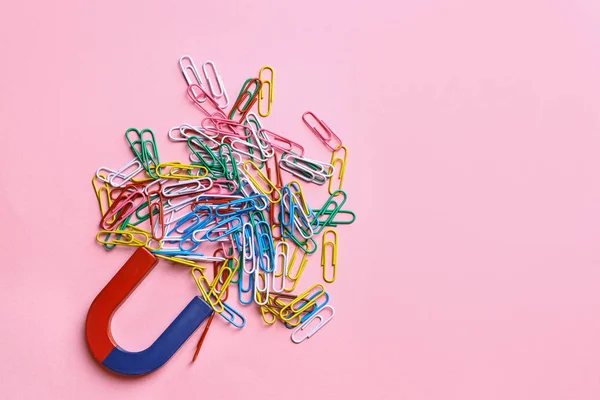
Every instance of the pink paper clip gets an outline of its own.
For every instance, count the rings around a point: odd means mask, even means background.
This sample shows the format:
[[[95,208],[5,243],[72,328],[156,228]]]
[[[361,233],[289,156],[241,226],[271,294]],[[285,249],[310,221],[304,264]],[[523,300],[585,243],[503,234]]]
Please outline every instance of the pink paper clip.
[[[211,118],[216,113],[219,117],[226,118],[226,116],[220,108],[218,102],[200,86],[196,84],[192,84],[188,86],[187,91],[188,96],[198,107],[204,113]],[[208,103],[216,110],[212,113],[203,107],[203,105],[208,99]],[[200,93],[197,95],[194,93]]]
[[[313,112],[307,111],[302,115],[302,119],[307,126],[319,139],[326,147],[333,151],[336,151],[340,149],[342,145],[342,141],[327,125],[324,121],[319,119]],[[315,119],[318,124],[320,124],[324,131],[323,134],[307,121],[306,115],[309,115]],[[338,145],[334,147],[330,143],[334,138],[338,143]]]
[[[249,138],[252,133],[248,126],[240,123],[235,122],[226,118],[208,117],[203,120],[201,124],[205,132],[209,132],[216,135],[237,137],[243,139]]]
[[[270,143],[272,147],[279,150],[283,152],[293,153],[303,157],[304,153],[304,149],[303,146],[271,131],[264,129],[260,129],[259,134],[262,138]],[[293,149],[295,145],[297,149]]]

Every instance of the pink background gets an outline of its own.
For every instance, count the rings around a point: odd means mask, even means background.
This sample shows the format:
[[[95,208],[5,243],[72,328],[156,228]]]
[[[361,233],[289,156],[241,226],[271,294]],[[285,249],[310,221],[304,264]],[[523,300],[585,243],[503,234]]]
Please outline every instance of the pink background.
[[[14,1],[0,12],[1,239],[3,258],[0,282],[0,397],[8,399],[323,399],[592,399],[600,399],[600,3],[596,0],[449,0],[344,2],[340,1],[135,2]],[[327,151],[301,123],[300,113],[312,109],[330,123],[350,149],[346,183],[349,207],[359,215],[355,225],[340,228],[339,278],[328,289],[337,312],[334,320],[308,342],[294,346],[285,327],[265,327],[254,308],[243,308],[249,324],[240,332],[216,318],[198,362],[190,364],[198,333],[161,370],[140,379],[122,379],[102,370],[87,351],[83,333],[85,314],[94,297],[132,252],[127,248],[108,253],[93,241],[100,215],[89,179],[100,165],[116,168],[131,158],[123,134],[131,126],[155,130],[163,160],[183,159],[186,147],[167,141],[167,129],[182,122],[198,122],[201,116],[188,100],[176,60],[183,54],[215,62],[233,99],[245,79],[267,63],[276,69],[275,104],[265,126],[304,143],[313,157],[327,159]],[[162,262],[112,320],[116,340],[131,351],[147,347],[197,291],[188,271]],[[319,280],[318,259],[312,258],[303,286]],[[326,198],[323,188],[314,188],[309,196],[317,204]]]

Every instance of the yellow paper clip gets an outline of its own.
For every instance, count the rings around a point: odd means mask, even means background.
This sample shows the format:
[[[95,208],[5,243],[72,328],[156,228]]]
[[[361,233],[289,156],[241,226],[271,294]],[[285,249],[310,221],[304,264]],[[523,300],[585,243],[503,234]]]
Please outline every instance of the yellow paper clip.
[[[149,176],[145,169],[142,168],[141,172],[142,176],[141,178],[132,177],[131,180],[134,183],[145,183],[150,182],[155,180],[155,178]],[[150,167],[154,167],[152,164]]]
[[[273,292],[279,293],[284,292],[287,278],[288,258],[289,248],[289,244],[283,238],[275,244],[275,254],[274,259],[275,267],[274,265],[273,275],[271,279],[272,287]],[[281,276],[280,285],[276,286],[276,278]],[[279,269],[279,273],[277,272]]]
[[[266,324],[270,325],[274,324],[277,320],[278,318],[276,314],[272,310],[272,308],[267,305],[262,305],[261,307],[260,305],[262,319]],[[271,319],[267,319],[267,315],[271,315]],[[262,293],[259,295],[262,296]]]
[[[148,231],[137,226],[128,224],[127,227],[130,230],[136,233],[140,233],[145,235],[149,238],[147,242],[145,243],[144,247],[145,247],[149,250],[161,250],[163,245],[164,244],[160,241],[153,238],[151,232]],[[157,243],[157,247],[152,247],[150,243],[153,242],[151,241],[155,241]]]
[[[329,228],[324,231],[322,239],[322,244],[321,265],[323,269],[323,278],[325,282],[332,283],[335,281],[336,277],[337,252],[338,244],[338,237],[337,232],[333,229]],[[333,277],[330,279],[327,278],[327,268],[328,270],[326,259],[327,247],[332,247],[332,259]],[[326,239],[328,233],[332,233],[334,237],[333,241]]]
[[[297,255],[298,247],[296,247],[293,252],[287,267],[287,277],[294,282],[291,288],[285,288],[284,291],[288,292],[292,292],[296,287],[303,273],[308,262],[308,253],[304,253],[299,265],[298,270],[293,276],[292,273],[292,268],[295,261]]]
[[[284,322],[289,322],[300,315],[311,306],[315,305],[318,298],[325,294],[325,288],[320,284],[315,284],[308,289],[282,308],[280,312],[281,318]],[[310,293],[316,289],[321,290],[315,294],[312,298],[309,297]],[[305,302],[298,308],[294,308],[294,306],[301,302]],[[310,298],[310,300],[306,299]]]
[[[329,194],[331,195],[337,190],[342,190],[344,179],[344,174],[345,174],[348,151],[347,147],[343,144],[340,149],[333,152],[330,164],[335,168],[335,164],[339,162],[340,166],[338,175],[339,185],[338,189],[334,189],[332,186],[333,180],[334,182],[333,175],[330,179],[328,187]],[[343,158],[338,157],[337,154],[342,148],[344,150],[344,154]]]
[[[96,239],[99,243],[103,244],[114,245],[119,245],[137,247],[145,246],[149,239],[149,237],[146,233],[140,232],[134,232],[126,230],[102,230],[97,233]],[[110,239],[111,234],[117,235],[118,238]],[[103,235],[107,236],[103,239],[101,238],[102,234]]]
[[[239,266],[239,259],[234,256],[229,257],[231,258],[226,258],[223,264],[225,266],[233,272],[233,276],[236,273]],[[222,281],[222,275],[219,271],[219,274],[220,278],[219,281],[221,284],[225,284],[229,278],[228,279],[227,277],[225,281]],[[224,251],[220,249],[218,249],[222,252]]]
[[[191,267],[195,267],[202,271],[203,271],[207,268],[198,264],[194,261],[174,256],[168,256],[160,254],[155,254],[155,256],[166,260],[184,265]],[[161,242],[161,249],[162,247],[162,240]]]
[[[266,304],[260,306],[261,308],[262,319],[266,324],[271,325],[275,323],[278,319],[281,320],[280,313],[280,309],[286,304],[274,297],[275,296],[269,295]],[[269,314],[272,318],[270,319],[266,318]],[[262,298],[263,293],[258,292]],[[280,296],[280,294],[277,295]]]
[[[96,174],[92,179],[92,183],[99,205],[101,216],[104,216],[106,212],[112,204],[112,199],[110,196],[110,184],[106,181],[107,179],[106,175],[100,173],[97,177]],[[98,181],[102,181],[101,185]]]
[[[209,294],[216,294],[216,299],[221,303],[221,299],[226,292],[229,285],[233,279],[234,276],[237,271],[237,268],[239,264],[233,269],[226,265],[230,263],[224,263],[210,285],[210,290]],[[217,292],[217,285],[220,281],[223,274],[226,269],[228,272],[228,276],[222,284]]]
[[[225,309],[222,303],[215,293],[210,288],[211,285],[203,272],[200,268],[194,267],[191,272],[194,279],[204,299],[211,307],[214,311],[218,313],[222,313]]]
[[[310,215],[311,211],[308,207],[307,203],[304,196],[302,186],[299,181],[295,180],[293,180],[288,183],[289,188],[296,197],[298,201],[302,207],[306,215]],[[296,186],[298,190],[294,191],[293,191]]]
[[[295,295],[282,294],[280,293],[274,295],[269,298],[269,304],[267,308],[275,317],[284,323],[290,326],[296,326],[300,324],[302,320],[303,314],[311,313],[316,305],[317,304],[309,305],[309,307],[298,314],[290,320],[286,321],[281,316],[281,310],[288,304],[281,299],[284,298],[289,300],[293,300],[297,298]],[[305,297],[302,301],[308,301]]]
[[[267,117],[271,113],[271,109],[273,101],[274,85],[274,69],[270,66],[263,66],[259,72],[259,80],[263,82],[259,93],[258,110],[259,114],[263,117]],[[264,89],[267,84],[269,88],[269,92],[267,104],[267,111],[268,112],[264,113],[261,108],[261,102],[260,100],[264,99]],[[271,79],[264,79],[262,76],[264,70],[269,70],[271,74]]]
[[[189,179],[204,178],[208,176],[208,169],[203,166],[194,165],[188,164],[184,164],[176,161],[174,162],[168,162],[159,164],[156,168],[156,173],[159,178]]]
[[[243,163],[243,169],[247,174],[248,178],[260,193],[264,194],[268,197],[270,202],[275,203],[280,202],[281,198],[281,192],[277,188],[262,172],[251,160],[248,160]],[[249,165],[253,166],[259,178],[260,178],[268,185],[268,189],[264,189],[249,171],[248,168]],[[270,195],[274,192],[278,194],[276,201]]]

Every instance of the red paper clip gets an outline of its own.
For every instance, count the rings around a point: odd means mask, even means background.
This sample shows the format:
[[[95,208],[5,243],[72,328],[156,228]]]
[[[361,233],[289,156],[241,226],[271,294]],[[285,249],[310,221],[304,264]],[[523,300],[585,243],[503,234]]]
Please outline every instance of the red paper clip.
[[[237,99],[230,112],[228,118],[232,120],[237,110],[241,115],[239,121],[237,121],[241,123],[249,112],[252,107],[258,99],[259,93],[262,87],[262,83],[260,79],[255,78],[249,81],[243,88],[240,95]],[[254,83],[258,86],[257,87],[254,92],[249,91],[249,87]],[[240,108],[243,101],[247,101],[246,107]]]

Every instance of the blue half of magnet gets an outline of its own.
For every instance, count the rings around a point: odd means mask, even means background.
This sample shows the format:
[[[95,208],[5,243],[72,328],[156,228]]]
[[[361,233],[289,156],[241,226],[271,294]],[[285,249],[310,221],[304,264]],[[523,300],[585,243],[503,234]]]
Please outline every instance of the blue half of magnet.
[[[116,346],[101,363],[107,368],[115,372],[128,375],[141,375],[149,373],[159,368],[166,363],[181,346],[212,312],[212,308],[197,295],[191,301],[150,347],[144,350],[137,352],[130,352]]]

